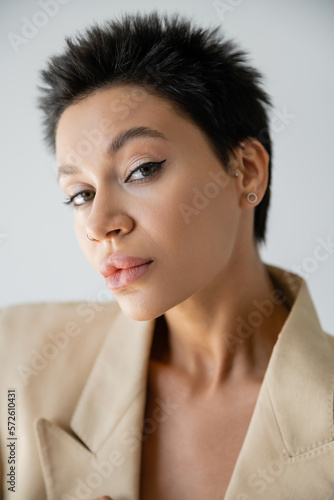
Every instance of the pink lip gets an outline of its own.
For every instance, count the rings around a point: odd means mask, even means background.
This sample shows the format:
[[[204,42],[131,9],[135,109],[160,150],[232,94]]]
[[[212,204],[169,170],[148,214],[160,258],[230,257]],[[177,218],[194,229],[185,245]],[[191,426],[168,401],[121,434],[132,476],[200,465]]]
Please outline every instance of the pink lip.
[[[100,266],[100,273],[105,277],[108,288],[112,290],[121,288],[133,282],[143,275],[149,268],[153,262],[152,260],[120,254],[107,257],[103,260]]]

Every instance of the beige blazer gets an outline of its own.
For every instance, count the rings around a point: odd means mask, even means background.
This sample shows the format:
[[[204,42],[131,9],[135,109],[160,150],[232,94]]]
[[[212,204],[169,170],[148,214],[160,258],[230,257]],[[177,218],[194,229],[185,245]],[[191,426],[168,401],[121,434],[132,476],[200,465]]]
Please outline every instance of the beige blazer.
[[[136,322],[125,316],[116,302],[106,304],[74,303],[56,303],[12,306],[2,310],[0,343],[1,363],[1,455],[3,499],[36,500],[42,499],[55,500],[93,499],[106,494],[117,500],[139,500],[141,440],[144,417],[148,363],[155,321]],[[305,280],[280,268],[265,264],[278,287],[284,292],[292,308],[274,347],[245,439],[224,500],[334,500],[334,432],[333,409],[334,377],[334,338],[323,331]],[[158,421],[179,410],[171,400],[156,401],[155,421],[144,423],[153,433]],[[10,388],[16,391],[15,441],[8,438],[7,392]],[[8,442],[15,443],[15,493],[8,492]]]

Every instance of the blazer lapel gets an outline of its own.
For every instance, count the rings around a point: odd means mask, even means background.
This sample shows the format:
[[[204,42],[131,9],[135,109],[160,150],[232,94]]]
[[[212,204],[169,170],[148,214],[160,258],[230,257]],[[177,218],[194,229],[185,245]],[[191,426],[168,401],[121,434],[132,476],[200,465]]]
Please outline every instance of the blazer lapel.
[[[316,449],[330,443],[330,449],[334,451],[334,438],[333,417],[334,363],[333,348],[328,336],[323,331],[311,298],[306,282],[298,276],[273,266],[267,265],[268,270],[288,298],[293,298],[293,304],[288,317],[279,335],[271,356],[247,433],[236,464],[226,495],[224,500],[253,500],[264,499],[279,500],[290,497],[295,484],[296,498],[320,498],[319,482],[314,482],[314,475],[319,467],[319,479],[326,468],[319,460],[310,460],[314,456],[318,455]],[[327,461],[328,467],[333,467],[333,457],[331,462]],[[296,478],[304,474],[302,483]],[[297,468],[303,463],[303,472]]]
[[[139,496],[142,427],[145,409],[148,362],[155,324],[155,320],[139,322],[130,319],[120,312],[112,326],[78,402],[70,424],[73,436],[52,423],[42,419],[37,422],[36,429],[38,437],[40,453],[48,500],[72,500],[77,498],[88,499],[105,495],[126,500],[137,500]]]

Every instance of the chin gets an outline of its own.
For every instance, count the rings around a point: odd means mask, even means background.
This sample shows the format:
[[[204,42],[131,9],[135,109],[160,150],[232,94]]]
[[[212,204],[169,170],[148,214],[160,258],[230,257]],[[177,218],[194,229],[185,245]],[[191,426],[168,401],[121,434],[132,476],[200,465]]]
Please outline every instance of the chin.
[[[149,299],[146,297],[141,301],[137,294],[133,294],[133,297],[129,294],[122,296],[114,294],[114,296],[120,308],[125,315],[131,319],[137,321],[148,321],[153,320],[165,313],[167,309],[165,304],[154,302],[154,299]]]
[[[148,321],[156,319],[161,314],[155,314],[147,309],[143,309],[130,307],[123,306],[120,302],[119,305],[123,313],[128,317],[133,320],[138,321]]]

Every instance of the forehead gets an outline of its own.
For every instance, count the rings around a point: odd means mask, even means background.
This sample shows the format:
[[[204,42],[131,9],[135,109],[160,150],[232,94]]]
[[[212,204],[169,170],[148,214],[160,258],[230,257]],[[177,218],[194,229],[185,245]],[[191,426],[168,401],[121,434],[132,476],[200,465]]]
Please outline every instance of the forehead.
[[[167,147],[170,155],[178,155],[191,161],[195,158],[201,157],[204,163],[211,161],[215,155],[208,137],[186,114],[180,111],[169,99],[152,94],[144,88],[132,85],[120,85],[105,89],[101,89],[78,102],[67,107],[60,118],[56,133],[56,154],[58,173],[63,169],[91,168],[97,165],[110,165],[111,158],[118,158],[128,150],[123,147],[133,143],[138,155],[145,149]],[[121,148],[113,146],[121,144]],[[142,133],[143,129],[150,132]]]
[[[130,126],[150,126],[163,128],[166,130],[174,128],[176,120],[180,126],[194,126],[189,118],[180,112],[172,102],[165,98],[153,94],[143,87],[131,85],[120,85],[100,90],[77,102],[67,107],[60,117],[56,131],[56,149],[57,153],[65,147],[84,138],[103,135],[109,137]]]

